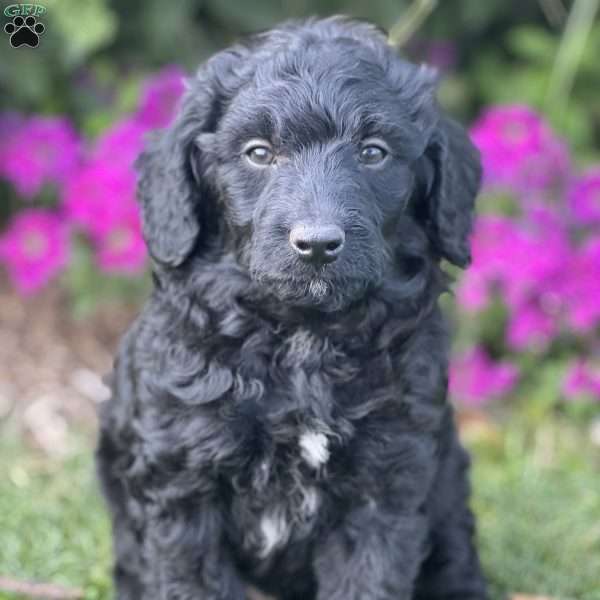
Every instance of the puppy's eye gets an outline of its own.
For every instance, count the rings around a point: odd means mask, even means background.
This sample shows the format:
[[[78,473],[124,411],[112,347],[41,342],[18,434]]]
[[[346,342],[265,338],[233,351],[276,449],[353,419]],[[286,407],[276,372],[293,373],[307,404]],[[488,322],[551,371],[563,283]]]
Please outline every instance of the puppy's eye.
[[[248,144],[245,149],[245,155],[249,162],[255,166],[265,167],[274,163],[275,155],[272,149],[267,143],[263,142],[258,143],[254,142],[255,143]]]
[[[389,153],[386,147],[381,143],[376,143],[370,141],[363,145],[360,151],[360,161],[367,165],[376,165],[382,163]]]

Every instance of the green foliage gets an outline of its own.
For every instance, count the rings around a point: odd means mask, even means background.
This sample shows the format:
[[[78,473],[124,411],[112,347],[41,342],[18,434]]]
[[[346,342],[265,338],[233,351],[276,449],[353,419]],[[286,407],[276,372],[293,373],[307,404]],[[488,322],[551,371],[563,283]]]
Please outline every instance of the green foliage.
[[[410,33],[403,51],[416,61],[428,60],[427,44],[437,42],[449,43],[454,63],[444,75],[439,93],[443,104],[467,123],[486,105],[504,102],[524,102],[543,110],[562,134],[571,140],[578,159],[587,162],[597,158],[600,138],[600,103],[596,102],[600,79],[596,56],[600,55],[600,23],[577,23],[566,36],[567,11],[553,20],[545,15],[540,1],[505,0],[446,2],[427,0],[377,0],[366,3],[360,0],[185,0],[169,4],[161,0],[85,0],[47,0],[46,29],[39,47],[12,49],[5,43],[0,68],[0,110],[69,115],[79,130],[92,139],[132,109],[139,94],[140,83],[147,74],[168,63],[179,63],[192,72],[203,59],[243,34],[267,28],[282,20],[313,15],[345,14],[370,20],[387,29]],[[0,226],[20,203],[1,185]],[[103,298],[96,288],[89,293],[76,284],[75,288],[87,296],[77,304],[88,305],[90,297]],[[598,0],[578,0],[573,6],[584,6],[583,18]],[[417,30],[405,22],[418,13]],[[557,70],[557,56],[562,55],[565,68]],[[80,272],[74,279],[84,280]],[[571,85],[559,85],[566,79]]]
[[[110,63],[112,71],[110,84],[117,87],[124,73],[151,71],[169,62],[175,62],[191,69],[210,54],[242,34],[267,28],[282,20],[313,15],[345,14],[370,20],[387,29],[401,24],[423,1],[407,0],[379,0],[367,3],[356,0],[261,0],[252,3],[241,0],[189,0],[168,4],[160,0],[86,0],[56,0],[48,2],[47,27],[39,49],[5,50],[5,58],[0,64],[0,85],[9,91],[0,103],[6,107],[37,111],[67,112],[84,122],[94,110],[99,99],[90,96],[73,81],[88,73],[96,75]],[[414,34],[406,49],[417,61],[424,56],[412,50],[411,40],[450,40],[456,47],[457,68],[449,74],[443,87],[443,95],[453,110],[469,119],[486,103],[522,101],[544,108],[561,129],[583,145],[597,141],[600,108],[594,100],[600,79],[596,58],[600,52],[600,24],[592,26],[589,35],[582,36],[583,54],[574,64],[574,86],[568,102],[568,112],[548,94],[548,87],[564,32],[566,13],[562,22],[551,22],[540,8],[541,2],[463,0],[459,2],[430,2],[434,8]]]
[[[41,581],[84,588],[86,600],[109,599],[111,553],[108,518],[99,497],[89,450],[75,442],[75,450],[65,460],[51,460],[30,450],[25,452],[23,446],[3,433],[0,449],[0,529],[2,536],[0,547],[0,574],[17,579]],[[12,600],[13,596],[0,592],[0,599]]]
[[[342,13],[369,19],[389,29],[407,12],[411,0],[270,0],[183,0],[169,4],[161,0],[48,0],[47,27],[38,49],[11,49],[4,38],[0,66],[0,110],[67,114],[84,134],[93,138],[134,107],[144,75],[167,63],[178,63],[192,71],[202,60],[243,33],[266,28],[285,18]],[[559,599],[599,600],[600,546],[600,455],[582,442],[596,406],[583,402],[561,403],[558,394],[568,359],[550,354],[543,363],[535,351],[523,356],[522,402],[495,407],[504,416],[513,411],[499,442],[476,443],[473,479],[483,561],[493,587],[493,600],[500,600],[510,592],[545,593]],[[548,21],[538,3],[519,0],[462,0],[458,2],[439,2],[404,50],[417,61],[424,56],[415,41],[450,40],[456,49],[456,65],[445,75],[440,94],[444,104],[467,123],[487,104],[523,102],[543,110],[562,134],[571,140],[578,159],[586,162],[597,158],[600,138],[600,69],[600,24],[596,21],[580,39],[583,55],[567,57],[573,87],[555,97],[552,82],[564,34],[564,23]],[[110,548],[108,519],[96,488],[90,448],[78,441],[67,459],[50,459],[28,449],[3,431],[0,440],[0,574],[84,587],[87,600],[102,600],[110,598]],[[80,243],[74,248],[75,260],[63,282],[72,292],[76,314],[85,314],[99,302],[125,298],[135,303],[147,292],[149,281],[124,278],[98,278],[88,247]],[[462,323],[459,343],[481,338],[494,354],[505,352],[501,334],[506,316],[499,304],[493,304],[485,318]],[[0,185],[0,220],[4,221],[22,203],[2,181]],[[515,208],[506,197],[487,199],[480,209],[509,215]],[[562,420],[565,416],[582,429],[574,430]]]
[[[122,302],[125,297],[131,304],[139,304],[148,296],[150,289],[150,277],[148,271],[142,276],[129,277],[125,275],[119,275],[99,274],[93,263],[93,257],[89,245],[80,240],[73,243],[71,263],[63,278],[63,283],[70,293],[72,300],[72,310],[75,318],[82,318],[92,313],[98,305],[99,300],[105,305]]]
[[[562,422],[551,422],[530,431],[525,430],[514,418],[507,427],[500,451],[495,457],[483,447],[479,447],[474,463],[473,482],[475,492],[474,506],[479,518],[479,534],[482,559],[492,587],[494,598],[505,598],[510,591],[535,595],[547,595],[560,600],[600,600],[598,577],[600,570],[600,501],[599,452],[586,447],[579,432],[571,429]]]
[[[600,83],[600,75],[597,70],[592,71],[593,58],[600,50],[600,26],[595,26],[586,42],[583,57],[575,81],[575,85],[567,107],[557,101],[550,93],[551,76],[561,40],[561,37],[539,25],[523,25],[508,30],[503,41],[508,53],[508,58],[493,48],[485,48],[473,65],[473,80],[481,96],[480,100],[484,104],[517,102],[527,104],[545,112],[558,131],[573,141],[575,148],[580,151],[587,148],[591,151],[598,134],[597,127],[598,112],[591,97]],[[590,123],[590,115],[595,116]]]
[[[117,29],[117,21],[115,15],[105,4],[103,0],[87,0],[83,2],[76,0],[58,0],[49,13],[50,25],[61,38],[61,48],[63,63],[69,68],[81,65],[89,55],[108,44],[114,39]]]
[[[547,594],[558,600],[600,600],[597,575],[600,571],[600,452],[584,443],[585,431],[572,428],[559,419],[534,428],[522,425],[529,420],[517,414],[508,422],[499,437],[472,442],[474,457],[473,485],[474,493],[473,505],[477,513],[482,560],[492,588],[492,600],[504,600],[509,593]],[[91,451],[80,439],[75,439],[70,453],[63,459],[50,459],[26,448],[13,437],[4,435],[0,447],[0,528],[3,537],[0,546],[0,573],[16,578],[58,583],[83,588],[86,600],[108,600],[110,596],[110,547],[109,522],[95,482]],[[0,593],[0,600],[10,600],[14,598]]]

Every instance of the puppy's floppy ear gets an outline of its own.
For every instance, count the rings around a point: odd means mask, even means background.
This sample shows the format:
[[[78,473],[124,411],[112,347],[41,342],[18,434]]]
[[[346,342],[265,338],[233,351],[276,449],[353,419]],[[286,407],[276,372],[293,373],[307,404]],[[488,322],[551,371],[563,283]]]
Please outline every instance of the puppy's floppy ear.
[[[224,103],[233,92],[237,79],[231,67],[232,62],[242,59],[243,48],[233,48],[214,55],[188,84],[188,88],[181,103],[177,117],[168,129],[154,135],[136,162],[139,175],[138,186],[138,197],[142,206],[143,233],[151,256],[159,263],[166,266],[179,266],[186,260],[202,236],[206,220],[216,204],[211,197],[214,193],[203,180],[200,164],[200,153],[196,144],[199,134],[214,131],[223,110]]]
[[[136,162],[136,167],[139,173],[138,188],[138,197],[142,205],[142,215],[143,231],[150,255],[159,263],[170,266],[179,266],[191,252],[200,234],[199,207],[203,200],[201,196],[200,184],[195,181],[189,160],[193,151],[193,138],[185,135],[181,117],[178,117],[174,124],[166,131],[155,134]]]
[[[425,174],[426,182],[428,232],[433,244],[440,256],[454,264],[463,268],[469,265],[471,259],[469,237],[472,227],[475,199],[479,189],[481,178],[481,165],[478,151],[471,142],[465,130],[457,122],[442,116],[431,136],[430,141],[421,160],[420,171]]]

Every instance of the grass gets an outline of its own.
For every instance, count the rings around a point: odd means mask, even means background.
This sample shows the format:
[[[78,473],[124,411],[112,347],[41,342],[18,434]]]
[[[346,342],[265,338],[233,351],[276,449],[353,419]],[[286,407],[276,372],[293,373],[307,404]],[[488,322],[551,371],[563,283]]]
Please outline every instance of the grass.
[[[110,598],[109,564],[110,560],[109,523],[95,483],[91,451],[81,444],[66,460],[49,460],[17,443],[12,439],[0,443],[0,575],[18,579],[48,582],[84,588],[86,600],[102,600]],[[13,600],[16,596],[0,592],[0,599]]]
[[[508,591],[551,596],[565,600],[600,600],[600,453],[586,447],[584,433],[551,424],[540,428],[535,435],[529,436],[517,427],[509,427],[496,454],[488,448],[474,448],[476,457],[473,471],[474,507],[478,516],[481,556],[492,587],[493,598],[505,598]]]
[[[479,436],[471,444],[475,457],[473,475],[474,503],[479,519],[479,533],[482,558],[491,583],[493,600],[505,599],[509,593],[545,594],[559,599],[600,600],[600,472],[598,452],[587,448],[579,433],[550,423],[532,436],[514,426],[505,428],[509,433]],[[64,460],[51,460],[25,448],[23,444],[7,435],[0,446],[0,576],[57,583],[82,588],[87,600],[106,600],[110,598],[110,555],[109,524],[95,484],[91,452],[86,444],[77,444],[73,453]],[[16,596],[0,592],[1,600],[14,600]]]

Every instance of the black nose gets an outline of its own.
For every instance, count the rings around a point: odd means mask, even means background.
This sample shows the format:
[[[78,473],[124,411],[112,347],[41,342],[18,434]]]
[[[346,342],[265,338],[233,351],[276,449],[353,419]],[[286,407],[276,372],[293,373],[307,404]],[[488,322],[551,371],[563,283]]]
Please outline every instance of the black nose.
[[[335,261],[341,252],[345,241],[345,235],[343,230],[339,227],[335,225],[315,225],[297,224],[291,229],[289,237],[291,246],[300,258],[308,262],[325,264]]]

